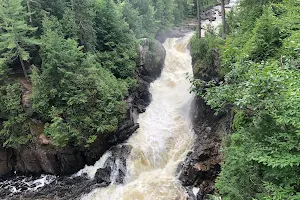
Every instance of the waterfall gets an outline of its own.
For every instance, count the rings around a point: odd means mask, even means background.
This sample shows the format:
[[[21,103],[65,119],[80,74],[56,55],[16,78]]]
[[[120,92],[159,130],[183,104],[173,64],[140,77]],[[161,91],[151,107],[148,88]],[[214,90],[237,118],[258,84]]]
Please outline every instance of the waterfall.
[[[183,161],[187,153],[192,147],[194,140],[194,135],[189,117],[189,111],[190,105],[193,95],[189,93],[190,84],[186,77],[186,73],[192,73],[191,57],[187,45],[193,34],[189,33],[185,37],[179,38],[168,38],[164,44],[166,51],[166,56],[165,65],[160,78],[151,84],[150,89],[152,96],[152,101],[145,113],[141,114],[138,120],[140,127],[134,135],[133,134],[126,144],[132,146],[131,154],[127,160],[127,166],[124,184],[117,185],[113,183],[107,187],[95,189],[90,193],[83,196],[82,200],[133,200],[131,199],[142,200],[176,199],[178,200],[187,198],[185,192],[176,176],[176,170],[180,162]],[[95,169],[90,167],[82,170],[88,174],[95,173]]]

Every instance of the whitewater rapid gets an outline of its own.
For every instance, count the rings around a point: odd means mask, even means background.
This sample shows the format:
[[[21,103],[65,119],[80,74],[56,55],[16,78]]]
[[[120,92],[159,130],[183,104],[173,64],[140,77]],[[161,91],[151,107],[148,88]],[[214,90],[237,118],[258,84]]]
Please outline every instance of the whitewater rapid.
[[[188,33],[185,37],[179,38],[170,38],[163,44],[166,50],[166,54],[165,65],[160,78],[151,84],[150,89],[152,96],[152,102],[147,108],[146,112],[140,115],[138,121],[140,127],[135,134],[131,136],[127,143],[133,147],[131,153],[127,161],[127,170],[124,184],[120,185],[116,185],[113,183],[107,187],[96,189],[90,193],[83,196],[81,200],[154,200],[173,199],[180,200],[186,199],[187,195],[176,176],[176,170],[180,162],[183,161],[194,142],[194,135],[189,117],[189,111],[191,102],[193,95],[189,93],[190,84],[186,77],[186,73],[192,73],[192,68],[190,52],[187,47],[193,33]],[[95,174],[96,170],[93,166],[88,168],[84,169],[79,173],[86,173],[92,178]],[[98,162],[98,167],[103,165],[105,158]]]
[[[189,41],[194,33],[188,33],[185,37],[179,38],[170,38],[163,44],[166,50],[166,56],[165,65],[160,78],[151,84],[150,91],[152,95],[152,102],[147,108],[146,112],[140,115],[138,121],[140,127],[135,134],[130,137],[126,145],[132,145],[132,149],[131,154],[127,160],[127,169],[124,184],[121,185],[115,184],[115,177],[111,177],[112,184],[104,188],[98,188],[87,194],[77,197],[83,200],[185,200],[188,196],[176,176],[176,170],[180,162],[184,160],[188,151],[192,148],[195,138],[189,116],[189,111],[191,102],[193,95],[189,93],[190,84],[186,77],[186,73],[192,74],[192,69],[191,58],[188,46]],[[25,191],[37,192],[45,186],[57,183],[57,177],[50,175],[42,175],[38,180],[31,177],[18,177],[15,179],[0,182],[0,187],[11,194],[11,196],[14,200],[14,194],[21,194]],[[107,151],[93,166],[87,166],[71,177],[84,176],[93,179],[98,169],[103,168],[106,161],[110,156],[113,156],[111,151]],[[204,27],[209,24],[215,27],[221,24],[221,16],[216,14],[216,21],[211,23],[208,20],[201,22]],[[233,0],[228,6],[232,7],[239,1]],[[220,10],[220,5],[212,9]],[[206,33],[204,28],[202,34]]]

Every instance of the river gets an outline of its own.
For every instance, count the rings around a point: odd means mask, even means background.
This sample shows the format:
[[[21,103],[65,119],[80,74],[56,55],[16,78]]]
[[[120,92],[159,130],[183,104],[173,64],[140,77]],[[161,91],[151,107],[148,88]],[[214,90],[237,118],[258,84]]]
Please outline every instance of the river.
[[[138,123],[140,124],[140,128],[134,133],[124,145],[131,146],[132,150],[126,162],[125,178],[123,184],[117,184],[115,180],[118,173],[112,173],[111,179],[112,183],[106,187],[97,188],[86,194],[75,197],[84,200],[185,200],[187,195],[185,190],[176,176],[179,163],[184,160],[187,154],[191,149],[195,140],[195,136],[193,132],[191,121],[189,117],[190,105],[193,98],[193,94],[189,93],[190,84],[186,77],[187,73],[192,74],[192,62],[188,44],[194,33],[191,32],[180,38],[168,38],[163,45],[166,50],[165,66],[160,77],[150,85],[150,91],[152,95],[152,100],[145,113],[139,115]],[[25,187],[32,191],[51,183],[55,181],[57,177],[51,176],[43,176],[40,179],[36,180],[19,179],[23,183],[22,187]],[[94,166],[87,166],[72,177],[80,176],[86,173],[91,180],[94,177],[97,169],[101,168],[112,153],[108,150]],[[11,191],[12,195],[19,190],[17,186],[14,186],[15,180],[0,183],[0,188]],[[221,17],[216,14],[216,21],[211,24],[216,27],[221,22]],[[237,1],[233,1],[230,6],[234,5]],[[204,21],[203,25],[210,22]]]
[[[170,38],[163,44],[166,50],[166,56],[165,65],[160,78],[153,82],[150,87],[150,91],[152,95],[152,101],[145,113],[140,115],[138,121],[140,127],[134,135],[128,140],[127,144],[132,146],[133,148],[127,162],[127,170],[124,184],[120,185],[111,184],[108,187],[96,189],[90,193],[82,197],[83,200],[139,200],[186,199],[185,191],[176,177],[175,172],[180,162],[183,161],[187,153],[192,147],[194,140],[194,136],[189,117],[189,111],[190,105],[193,95],[189,93],[190,84],[186,77],[186,73],[192,73],[191,56],[187,47],[193,33],[189,33],[185,37],[179,38]],[[88,168],[85,173],[95,172],[94,168]]]

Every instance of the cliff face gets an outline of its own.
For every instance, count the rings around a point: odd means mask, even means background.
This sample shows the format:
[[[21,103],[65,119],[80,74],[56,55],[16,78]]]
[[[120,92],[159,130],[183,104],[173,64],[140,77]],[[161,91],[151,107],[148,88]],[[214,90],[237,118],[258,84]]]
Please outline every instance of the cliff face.
[[[129,107],[127,115],[124,121],[119,124],[119,128],[113,133],[98,136],[97,140],[87,149],[80,149],[75,147],[69,146],[62,148],[54,147],[51,143],[43,134],[43,124],[40,120],[32,119],[32,123],[31,132],[35,132],[34,135],[40,135],[33,143],[23,146],[18,149],[8,149],[0,148],[0,178],[12,175],[14,171],[16,174],[35,175],[43,174],[66,175],[72,174],[84,167],[86,165],[92,165],[103,155],[106,150],[115,145],[123,142],[129,138],[136,130],[139,126],[136,121],[139,113],[144,112],[151,100],[151,95],[149,91],[149,86],[152,81],[159,77],[164,64],[165,54],[165,48],[157,41],[152,41],[145,39],[145,41],[141,43],[139,50],[139,58],[137,62],[136,79],[139,84],[137,88],[131,91],[129,95],[125,101],[127,102]],[[23,103],[27,110],[30,110],[30,102]],[[25,88],[22,97],[28,93],[29,89]]]
[[[231,113],[224,113],[219,115],[215,115],[215,111],[211,109],[201,97],[196,96],[193,101],[191,111],[191,117],[195,133],[197,137],[193,149],[188,155],[185,161],[179,166],[181,170],[179,177],[180,180],[187,190],[191,199],[198,199],[196,200],[208,199],[207,194],[211,194],[214,190],[214,183],[221,169],[222,155],[220,151],[222,139],[225,135],[231,132],[231,126],[232,118]],[[200,78],[205,81],[216,80],[221,80],[218,73],[220,66],[219,56],[216,50],[214,56],[216,66],[213,68],[200,71],[194,70],[194,78]],[[194,65],[197,63],[193,60]]]

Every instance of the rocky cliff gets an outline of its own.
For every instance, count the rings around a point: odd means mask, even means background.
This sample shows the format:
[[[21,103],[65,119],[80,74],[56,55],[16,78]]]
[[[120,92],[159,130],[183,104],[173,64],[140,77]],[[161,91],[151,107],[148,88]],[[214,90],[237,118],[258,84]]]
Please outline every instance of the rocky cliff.
[[[8,149],[0,148],[0,179],[14,174],[37,175],[42,174],[67,175],[75,173],[86,165],[92,165],[102,156],[105,151],[115,145],[123,142],[129,138],[132,133],[134,133],[139,126],[136,121],[139,113],[144,112],[151,100],[151,95],[149,91],[149,84],[159,76],[163,67],[166,52],[164,48],[158,41],[154,40],[143,39],[139,47],[139,58],[137,62],[136,79],[138,83],[138,87],[132,90],[125,101],[128,103],[129,109],[125,120],[119,124],[119,128],[114,132],[98,137],[96,141],[87,149],[81,149],[71,146],[60,148],[53,146],[43,134],[43,122],[37,119],[32,119],[32,125],[31,130],[35,135],[39,135],[33,143],[25,145],[18,149]],[[30,104],[27,98],[24,98],[23,106],[30,111]],[[30,89],[23,84],[24,88],[22,97],[27,95]]]
[[[194,131],[196,135],[196,140],[193,148],[183,163],[179,167],[179,179],[186,188],[188,192],[190,200],[198,200],[209,199],[208,194],[212,194],[214,190],[214,183],[221,169],[222,154],[221,153],[222,138],[227,134],[231,132],[231,126],[232,118],[231,113],[224,113],[216,115],[214,110],[211,109],[201,97],[196,96],[192,102],[191,115]],[[221,78],[219,74],[220,68],[220,61],[218,51],[214,50],[212,56],[215,58],[214,67],[210,68],[204,68],[207,70],[199,70],[195,69],[195,60],[193,60],[194,72],[194,78],[199,78],[205,82],[212,81],[210,80],[219,81]]]

